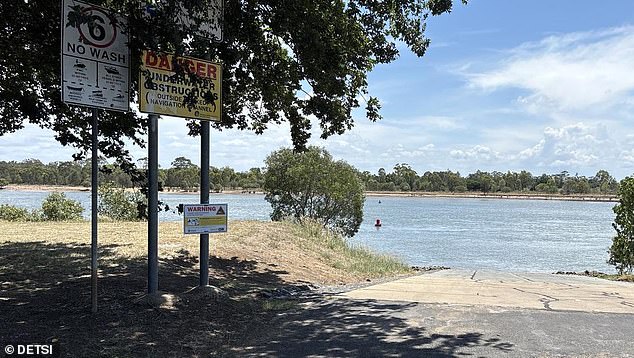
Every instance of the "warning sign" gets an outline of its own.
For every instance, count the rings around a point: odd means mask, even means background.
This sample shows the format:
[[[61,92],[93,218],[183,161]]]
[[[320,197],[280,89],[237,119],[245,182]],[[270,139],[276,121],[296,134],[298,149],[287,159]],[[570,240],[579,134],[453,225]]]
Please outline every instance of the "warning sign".
[[[184,222],[184,234],[203,234],[227,232],[227,204],[183,204]]]
[[[62,20],[62,100],[67,103],[106,109],[125,111],[129,110],[129,57],[127,22],[125,18],[106,9],[76,0],[63,0]]]
[[[186,57],[177,57],[171,54],[161,54],[144,49],[142,57],[139,84],[140,88],[139,95],[140,112],[174,116],[179,117],[218,121],[221,119],[221,78],[222,70],[221,65],[212,62]]]

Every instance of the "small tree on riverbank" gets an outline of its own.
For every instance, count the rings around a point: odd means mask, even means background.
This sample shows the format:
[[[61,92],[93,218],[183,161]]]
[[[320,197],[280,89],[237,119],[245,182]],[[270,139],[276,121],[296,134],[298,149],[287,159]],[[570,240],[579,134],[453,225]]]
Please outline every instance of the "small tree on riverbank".
[[[278,221],[290,216],[300,219],[307,217],[319,220],[325,226],[335,229],[346,236],[353,236],[358,230],[363,218],[364,187],[354,168],[344,161],[334,161],[331,156],[326,150],[311,146],[306,152],[298,153],[290,149],[281,149],[270,154],[266,160],[266,170],[263,187],[266,193],[265,199],[270,203],[273,209],[271,219]]]
[[[617,233],[609,250],[610,256],[608,260],[609,264],[614,265],[619,272],[619,274],[623,274],[624,272],[631,273],[634,266],[634,178],[628,177],[621,181],[618,193],[620,202],[613,209],[616,217],[612,225]]]

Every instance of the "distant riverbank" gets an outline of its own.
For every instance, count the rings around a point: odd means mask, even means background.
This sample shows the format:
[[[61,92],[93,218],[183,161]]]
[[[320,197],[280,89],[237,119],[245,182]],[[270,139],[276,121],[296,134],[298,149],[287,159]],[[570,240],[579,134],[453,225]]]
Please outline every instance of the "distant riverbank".
[[[586,194],[588,195],[570,195],[538,193],[466,193],[432,192],[403,192],[381,191],[366,191],[366,196],[373,197],[379,196],[396,197],[418,197],[441,198],[465,198],[498,199],[533,200],[579,201],[588,202],[618,202],[618,196],[614,195]],[[50,191],[85,192],[90,191],[90,187],[72,186],[40,185],[8,185],[3,190],[20,191]],[[264,194],[261,190],[225,190],[219,194]],[[197,191],[185,191],[178,189],[162,191],[165,194],[190,194],[195,195],[200,193]]]
[[[601,195],[597,194],[577,195],[550,194],[542,193],[459,193],[437,192],[384,192],[368,191],[365,196],[387,196],[410,197],[454,198],[470,198],[493,199],[537,200],[548,200],[571,201],[598,202],[618,202],[618,196],[614,195]]]

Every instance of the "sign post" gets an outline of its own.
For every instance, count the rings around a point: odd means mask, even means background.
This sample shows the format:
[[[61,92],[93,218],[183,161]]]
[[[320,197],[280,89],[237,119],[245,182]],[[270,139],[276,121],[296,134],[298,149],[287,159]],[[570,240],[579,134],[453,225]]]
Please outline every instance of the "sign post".
[[[148,120],[148,179],[149,183],[148,204],[148,295],[156,294],[158,290],[158,115],[150,114]]]
[[[200,204],[209,204],[209,193],[210,189],[209,176],[210,152],[210,126],[208,121],[203,121],[201,124],[201,174],[200,197]],[[202,287],[209,285],[209,233],[200,234],[200,269],[199,286]]]
[[[92,109],[92,141],[91,194],[91,305],[93,314],[97,312],[97,289],[98,263],[97,259],[98,253],[98,211],[97,207],[98,203],[98,141],[98,109]]]
[[[177,57],[167,54],[159,54],[145,50],[142,55],[139,83],[139,107],[141,112],[169,115],[204,120],[201,124],[201,159],[200,204],[206,206],[209,202],[210,126],[208,120],[221,121],[222,69],[220,65],[209,61],[211,56],[206,56],[207,61],[186,57]],[[184,27],[190,28],[194,27],[193,35],[217,42],[223,42],[224,0],[209,0],[207,7],[191,13],[182,5],[175,15],[177,23]],[[200,233],[200,274],[199,287],[209,286],[209,232],[226,232],[226,204],[223,209],[219,209],[215,218],[205,217],[191,217],[189,229],[188,228],[187,210],[185,207],[185,233]],[[200,230],[200,222],[216,221],[224,215],[224,227],[215,227],[215,231]],[[156,11],[161,9],[163,1],[159,0],[145,6],[146,15],[151,17],[156,15]]]
[[[66,104],[86,106],[92,108],[92,118],[91,149],[92,153],[91,174],[91,312],[97,313],[98,240],[98,108],[122,111],[129,111],[129,54],[126,18],[108,10],[85,2],[73,0],[62,0],[61,25],[61,77],[62,81],[61,88],[62,99]]]

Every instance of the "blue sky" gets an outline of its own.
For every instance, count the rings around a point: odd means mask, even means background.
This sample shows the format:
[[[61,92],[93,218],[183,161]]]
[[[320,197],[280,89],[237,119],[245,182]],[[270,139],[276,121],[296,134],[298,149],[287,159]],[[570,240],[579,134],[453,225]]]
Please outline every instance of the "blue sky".
[[[349,133],[322,141],[316,129],[310,143],[325,147],[337,158],[374,173],[381,167],[390,170],[397,163],[409,163],[420,175],[428,170],[457,170],[464,174],[478,170],[516,171],[526,169],[534,174],[562,172],[590,176],[604,168],[619,179],[634,172],[634,1],[542,0],[521,1],[507,0],[471,0],[468,6],[457,4],[454,12],[430,20],[426,31],[433,42],[426,56],[419,60],[403,46],[401,56],[395,63],[378,67],[369,75],[370,93],[382,100],[384,120],[375,124],[367,121],[362,110],[355,113],[356,125]],[[263,166],[263,160],[271,151],[291,144],[287,124],[271,128],[261,136],[235,130],[212,133],[212,166],[232,166],[240,171]],[[22,131],[0,137],[0,160],[20,160],[32,157],[45,161],[70,160],[74,150],[57,145],[51,132],[30,127]],[[160,164],[166,168],[176,156],[185,156],[199,162],[199,139],[187,137],[183,119],[162,118],[160,122]],[[136,148],[131,151],[138,158],[145,156],[144,150]]]

